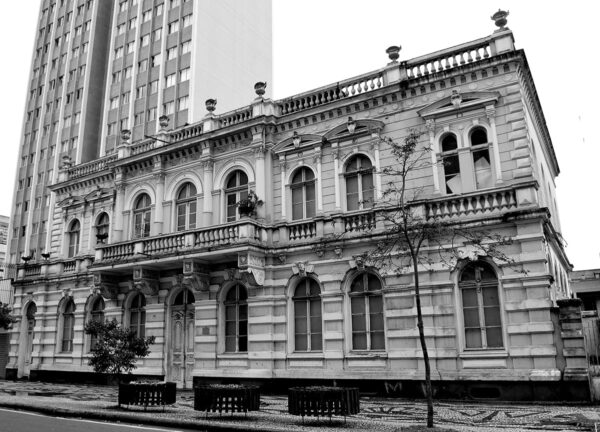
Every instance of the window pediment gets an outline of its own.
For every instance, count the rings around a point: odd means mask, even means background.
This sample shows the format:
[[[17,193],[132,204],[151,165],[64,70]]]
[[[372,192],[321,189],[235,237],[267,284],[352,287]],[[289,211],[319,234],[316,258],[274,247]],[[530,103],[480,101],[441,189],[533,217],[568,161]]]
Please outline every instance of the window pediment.
[[[294,133],[293,135],[277,144],[274,148],[274,154],[283,154],[310,149],[321,146],[324,138],[320,135],[314,134],[298,134]]]
[[[500,96],[500,92],[467,92],[463,93],[453,92],[453,94],[431,104],[417,111],[420,116],[425,119],[429,119],[439,117],[456,112],[461,112],[496,104]]]
[[[357,119],[351,120],[350,117],[347,121],[333,128],[324,134],[324,138],[328,141],[333,141],[347,139],[372,133],[379,133],[383,128],[385,124],[381,121],[372,119]],[[352,133],[349,132],[349,122],[354,122],[354,129]]]
[[[86,201],[83,197],[77,196],[68,195],[67,197],[58,202],[57,206],[62,208],[75,207],[81,205]]]

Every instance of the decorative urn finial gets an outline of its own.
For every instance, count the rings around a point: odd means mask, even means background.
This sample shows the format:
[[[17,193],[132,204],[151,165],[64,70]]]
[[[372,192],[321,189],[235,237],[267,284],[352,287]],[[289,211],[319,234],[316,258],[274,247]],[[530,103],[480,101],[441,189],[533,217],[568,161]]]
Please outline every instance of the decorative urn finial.
[[[161,129],[165,129],[168,127],[169,123],[169,118],[168,116],[163,114],[163,115],[159,117],[159,124],[161,128]]]
[[[390,46],[390,47],[386,49],[386,54],[387,52],[389,58],[392,62],[396,62],[397,61],[399,57],[399,53],[401,49],[401,46]]]
[[[264,93],[265,95],[265,90],[267,86],[267,82],[256,82],[254,86],[255,93],[260,97],[263,97]]]
[[[131,137],[131,131],[128,129],[124,129],[122,130],[121,131],[121,140],[125,142],[129,141],[129,140]]]
[[[205,102],[206,108],[209,113],[213,113],[214,112],[216,108],[217,100],[215,99],[207,99]]]
[[[499,9],[497,12],[492,15],[491,19],[494,21],[496,26],[499,27],[496,31],[501,31],[506,29],[505,26],[507,23],[507,19],[506,19],[509,14],[509,11],[504,11]]]
[[[462,101],[462,97],[460,94],[458,90],[452,90],[452,93],[450,99],[451,103],[457,108],[459,108]]]

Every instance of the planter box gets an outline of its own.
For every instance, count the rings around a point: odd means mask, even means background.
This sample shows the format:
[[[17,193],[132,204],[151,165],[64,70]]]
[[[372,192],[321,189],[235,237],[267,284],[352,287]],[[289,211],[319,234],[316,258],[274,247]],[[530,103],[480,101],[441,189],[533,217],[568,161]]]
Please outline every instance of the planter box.
[[[321,386],[316,386],[312,387],[297,387],[289,389],[288,398],[288,411],[290,414],[303,416],[330,416],[337,415],[345,416],[359,413],[360,409],[358,388],[329,387]]]
[[[240,412],[257,411],[260,407],[260,392],[258,386],[233,384],[229,385],[214,384],[212,385],[205,385],[194,387],[194,409],[199,411],[214,412]]]
[[[119,383],[118,402],[119,406],[124,405],[135,405],[144,406],[144,410],[149,406],[163,406],[176,403],[176,383],[172,382],[164,383]]]

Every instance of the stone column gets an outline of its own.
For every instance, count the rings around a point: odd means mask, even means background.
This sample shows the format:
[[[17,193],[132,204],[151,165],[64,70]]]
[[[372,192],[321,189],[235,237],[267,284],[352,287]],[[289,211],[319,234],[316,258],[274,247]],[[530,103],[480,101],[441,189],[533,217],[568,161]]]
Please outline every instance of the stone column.
[[[495,115],[496,111],[494,107],[490,106],[491,107],[486,107],[486,115],[488,119],[491,129],[493,150],[495,165],[494,163],[496,174],[496,183],[498,184],[503,183],[500,155],[495,120]]]
[[[280,188],[281,194],[281,217],[284,221],[286,218],[286,172],[287,166],[285,158],[280,159],[280,178],[281,184]]]
[[[124,204],[125,184],[119,182],[116,186],[116,197],[113,215],[113,224],[112,222],[113,229],[112,238],[114,242],[118,242],[123,240],[124,235],[123,230],[123,216]]]
[[[334,190],[335,200],[335,210],[341,210],[340,188],[340,184],[339,177],[340,173],[339,162],[339,143],[332,143],[332,150],[334,161],[333,159],[334,165],[334,186],[335,192]]]
[[[211,159],[202,161],[202,165],[204,173],[204,188],[203,195],[204,199],[203,206],[203,225],[208,226],[212,225],[213,221],[213,204],[212,200],[213,182],[213,177],[214,163]]]
[[[383,194],[381,180],[381,176],[380,153],[380,140],[379,136],[376,136],[377,141],[372,144],[372,148],[374,153],[375,165],[375,171],[374,175],[375,179],[376,197],[377,199],[381,199]]]
[[[439,175],[437,162],[435,140],[435,124],[434,120],[429,119],[431,120],[427,120],[426,125],[428,130],[430,146],[431,161],[432,165],[434,186],[434,193],[440,193]]]
[[[313,161],[316,165],[317,174],[316,191],[316,214],[323,214],[323,205],[322,182],[322,167],[321,163],[322,159],[322,154],[321,147],[314,148],[314,154]]]
[[[153,227],[154,235],[163,234],[163,223],[164,217],[163,212],[164,192],[164,188],[165,176],[163,172],[153,174],[156,182],[156,197],[155,214]]]

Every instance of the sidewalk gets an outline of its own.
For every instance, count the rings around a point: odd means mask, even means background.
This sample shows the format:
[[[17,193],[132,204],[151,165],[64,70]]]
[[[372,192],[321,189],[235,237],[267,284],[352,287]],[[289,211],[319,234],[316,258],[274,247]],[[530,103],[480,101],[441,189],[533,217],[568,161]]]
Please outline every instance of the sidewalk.
[[[222,415],[210,413],[207,419],[205,413],[193,410],[193,392],[188,390],[177,390],[177,404],[166,407],[165,412],[160,408],[149,408],[146,412],[141,408],[119,409],[117,405],[117,387],[5,381],[0,381],[0,407],[35,411],[57,416],[71,416],[161,426],[170,426],[208,430],[304,431],[310,430],[329,431],[351,430],[356,431],[400,431],[404,426],[425,424],[426,410],[424,401],[386,398],[361,397],[361,413],[348,418],[345,424],[343,418],[334,418],[331,423],[326,419],[305,418],[303,423],[301,418],[287,414],[287,396],[261,396],[261,411],[245,414]],[[596,422],[600,422],[600,409],[592,405],[551,404],[479,403],[456,401],[435,402],[435,422],[437,426],[460,431],[478,432],[493,431],[594,431]]]

